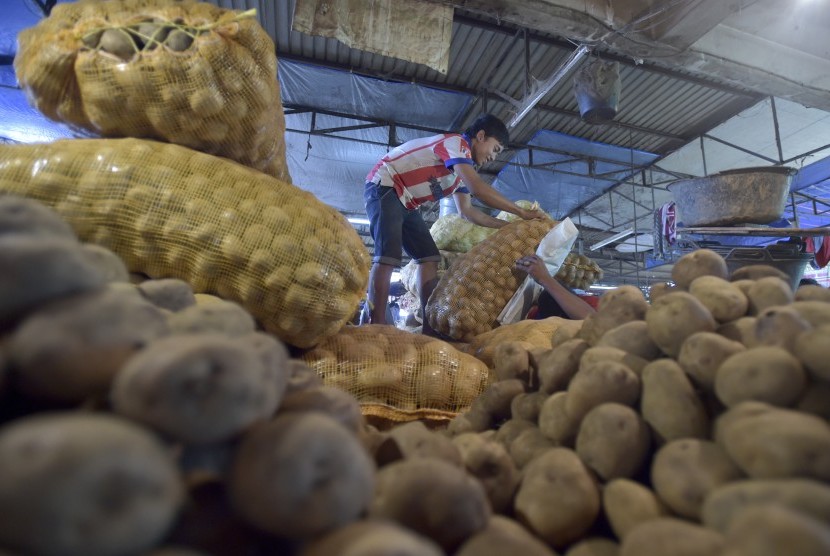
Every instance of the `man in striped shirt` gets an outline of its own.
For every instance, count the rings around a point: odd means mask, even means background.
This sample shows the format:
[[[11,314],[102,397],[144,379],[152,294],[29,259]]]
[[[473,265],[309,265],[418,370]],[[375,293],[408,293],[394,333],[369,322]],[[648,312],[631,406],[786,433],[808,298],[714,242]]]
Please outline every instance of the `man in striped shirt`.
[[[437,282],[437,270],[440,254],[417,208],[426,201],[435,201],[452,194],[460,215],[474,224],[495,228],[503,227],[508,222],[492,217],[472,206],[471,194],[492,208],[516,214],[524,219],[543,218],[542,211],[523,209],[499,193],[477,173],[476,167],[492,160],[508,144],[509,134],[504,123],[492,115],[486,114],[477,119],[463,134],[450,133],[412,140],[393,149],[376,164],[366,177],[364,199],[374,244],[374,256],[369,281],[368,301],[370,310],[369,323],[384,324],[391,276],[394,269],[400,265],[403,250],[418,264],[418,289],[423,309]],[[424,333],[433,333],[424,317]]]

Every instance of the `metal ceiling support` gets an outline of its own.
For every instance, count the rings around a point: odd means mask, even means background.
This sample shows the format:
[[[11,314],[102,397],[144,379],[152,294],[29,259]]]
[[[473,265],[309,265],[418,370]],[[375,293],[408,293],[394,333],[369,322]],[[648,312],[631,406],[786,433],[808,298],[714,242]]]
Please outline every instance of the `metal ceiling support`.
[[[563,64],[550,76],[544,81],[538,85],[536,91],[532,93],[523,100],[519,106],[517,114],[512,118],[508,124],[508,128],[513,128],[534,108],[543,97],[578,65],[591,51],[590,47],[584,44],[579,46]]]
[[[717,138],[707,134],[704,134],[700,137],[707,139],[718,142],[725,145],[755,157],[759,158],[768,162],[772,164],[779,164],[779,161],[760,154],[739,146],[727,141]],[[708,175],[708,171],[704,173]]]
[[[778,153],[778,162],[779,164],[783,163],[783,152],[780,132],[775,99],[772,95],[770,98],[771,104],[771,109],[774,127],[775,139],[776,144]]]

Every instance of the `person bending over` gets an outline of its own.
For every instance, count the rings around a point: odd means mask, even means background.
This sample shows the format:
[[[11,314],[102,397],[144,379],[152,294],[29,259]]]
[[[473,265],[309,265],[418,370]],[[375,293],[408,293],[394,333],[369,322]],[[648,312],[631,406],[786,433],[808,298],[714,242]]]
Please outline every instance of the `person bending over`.
[[[384,324],[391,276],[394,269],[400,266],[403,250],[417,263],[417,287],[423,310],[436,284],[440,253],[417,208],[424,203],[452,195],[460,215],[476,225],[497,228],[507,225],[506,221],[495,218],[472,206],[472,195],[488,206],[514,214],[524,219],[545,218],[543,211],[523,209],[497,191],[478,174],[477,167],[494,159],[508,144],[509,134],[505,124],[493,115],[481,115],[464,133],[448,133],[409,141],[389,151],[366,176],[364,199],[374,245],[374,251],[368,289],[369,323]],[[433,335],[424,312],[424,333]]]

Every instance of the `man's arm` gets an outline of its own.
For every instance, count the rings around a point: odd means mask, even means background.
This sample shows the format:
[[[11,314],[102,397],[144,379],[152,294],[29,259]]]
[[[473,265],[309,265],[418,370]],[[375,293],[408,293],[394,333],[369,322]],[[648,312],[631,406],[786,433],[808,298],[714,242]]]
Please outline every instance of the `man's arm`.
[[[516,263],[516,268],[526,272],[549,293],[571,319],[581,320],[596,312],[594,308],[563,285],[550,274],[541,258],[536,255],[530,255],[521,258]]]
[[[505,197],[489,184],[481,178],[472,165],[468,164],[456,164],[453,169],[474,196],[481,201],[492,208],[506,211],[519,216],[524,219],[542,218],[546,216],[539,210],[529,210],[523,209]],[[473,219],[467,218],[476,223]]]
[[[505,220],[502,220],[491,216],[472,206],[470,194],[457,192],[453,195],[459,214],[465,219],[477,225],[492,228],[499,228],[509,223]]]

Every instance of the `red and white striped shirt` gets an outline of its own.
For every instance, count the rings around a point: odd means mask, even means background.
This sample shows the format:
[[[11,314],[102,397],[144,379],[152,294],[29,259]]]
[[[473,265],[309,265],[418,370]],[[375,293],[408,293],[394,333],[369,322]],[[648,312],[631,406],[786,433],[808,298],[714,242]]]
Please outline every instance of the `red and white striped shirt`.
[[[409,141],[393,149],[376,164],[366,177],[366,181],[384,186],[394,187],[399,198],[406,208],[412,210],[427,201],[433,201],[449,195],[454,192],[469,192],[465,186],[461,185],[461,178],[452,171],[455,164],[474,164],[469,143],[466,137],[460,134],[443,134]]]

